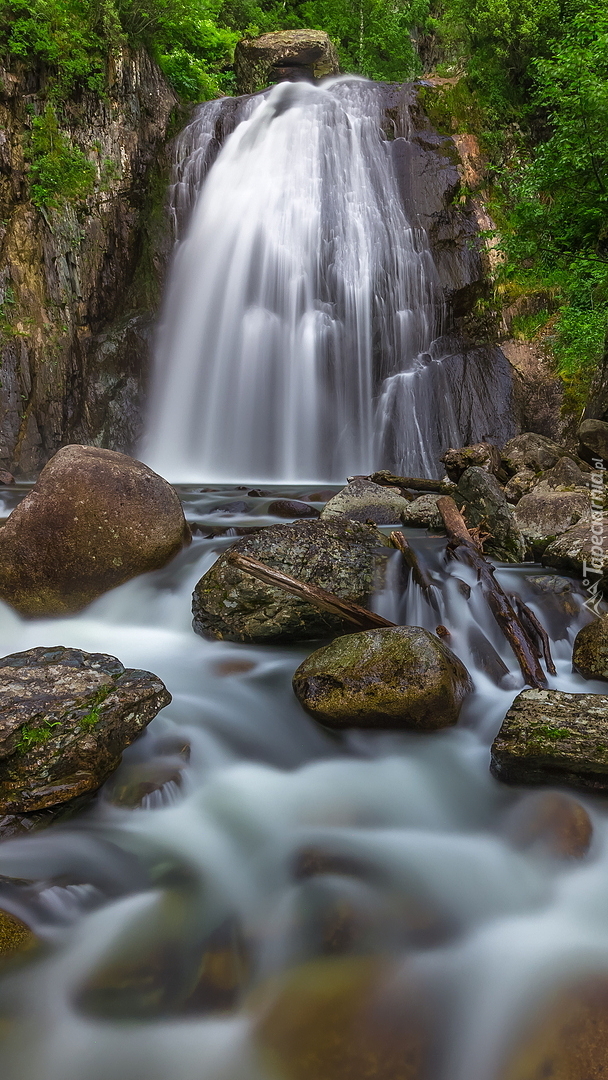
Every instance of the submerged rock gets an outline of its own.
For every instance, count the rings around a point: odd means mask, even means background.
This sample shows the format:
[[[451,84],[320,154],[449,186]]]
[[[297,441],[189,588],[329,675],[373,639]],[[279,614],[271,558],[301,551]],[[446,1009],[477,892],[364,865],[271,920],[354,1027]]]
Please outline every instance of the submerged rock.
[[[125,455],[91,446],[65,446],[48,462],[30,493],[12,512],[3,528],[0,549],[0,597],[25,616],[65,615],[77,612],[98,596],[136,576],[163,566],[192,538],[175,489],[145,465]]]
[[[534,792],[518,802],[507,823],[507,835],[514,845],[523,850],[532,850],[542,854],[564,859],[582,859],[589,850],[593,835],[593,826],[587,810],[577,799],[560,792]]]
[[[331,498],[321,513],[321,518],[325,519],[337,515],[343,515],[353,520],[363,522],[371,521],[378,525],[383,525],[399,523],[408,511],[410,505],[409,501],[402,497],[397,490],[362,479],[356,479]]]
[[[605,614],[581,629],[575,639],[573,651],[573,666],[584,678],[608,680],[608,615]]]
[[[480,443],[458,449],[450,449],[439,459],[445,466],[447,475],[451,481],[457,483],[466,469],[473,466],[482,468],[487,472],[497,475],[501,468],[501,456],[497,447],[489,443]]]
[[[39,940],[30,928],[14,915],[0,909],[0,959],[33,949],[38,945]]]
[[[293,678],[294,691],[303,707],[318,721],[333,728],[356,727],[363,728],[433,730],[456,724],[463,700],[473,687],[468,673],[458,658],[434,635],[422,628],[404,626],[366,631],[342,637],[311,654],[296,671]]]
[[[268,508],[268,514],[284,518],[318,518],[321,512],[311,504],[297,500],[292,500],[282,499],[273,501]]]
[[[513,703],[492,746],[491,772],[505,783],[565,785],[581,790],[603,793],[608,791],[608,696],[591,694],[574,694],[553,690],[534,689],[521,692]]]
[[[437,494],[424,494],[407,504],[407,509],[403,512],[402,519],[403,524],[410,527],[433,529],[443,529],[443,520],[437,508],[437,501],[441,496]]]
[[[256,93],[271,83],[286,79],[318,79],[324,76],[339,73],[339,63],[336,49],[325,31],[310,29],[271,32],[254,39],[244,39],[237,43],[234,60],[238,94]]]
[[[365,605],[377,584],[376,580],[391,548],[388,541],[375,527],[354,521],[342,514],[315,521],[304,521],[265,528],[236,542],[233,550],[252,556],[271,567],[305,582],[314,584],[358,604]],[[226,552],[198,582],[193,593],[193,626],[196,632],[208,637],[254,643],[267,643],[313,639],[348,632],[351,627],[338,617],[322,611],[280,589],[263,583],[232,565]]]
[[[496,478],[480,467],[475,466],[467,469],[462,475],[458,484],[456,499],[465,501],[464,515],[468,527],[479,526],[491,534],[484,546],[486,552],[503,561],[510,562],[520,562],[526,557],[526,543],[515,521],[512,511]]]
[[[569,529],[588,517],[590,513],[590,493],[584,489],[573,491],[557,490],[542,482],[531,492],[521,498],[513,512],[515,522],[525,539],[534,557],[539,558],[550,543]]]
[[[0,659],[0,814],[18,814],[55,806],[98,788],[118,765],[123,751],[172,699],[161,680],[146,670],[126,669],[114,656],[59,647],[36,648]]]

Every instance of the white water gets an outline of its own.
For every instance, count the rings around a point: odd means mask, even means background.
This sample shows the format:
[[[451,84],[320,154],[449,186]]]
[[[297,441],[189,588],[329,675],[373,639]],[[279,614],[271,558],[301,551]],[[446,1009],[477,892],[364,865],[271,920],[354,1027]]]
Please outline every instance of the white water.
[[[435,475],[440,450],[462,443],[463,433],[455,402],[463,387],[450,385],[439,338],[444,323],[441,292],[425,232],[406,220],[390,149],[381,129],[385,107],[381,87],[358,79],[344,78],[318,85],[283,83],[259,97],[207,103],[177,142],[172,212],[177,232],[188,227],[176,255],[165,302],[144,458],[163,475],[180,482],[334,481],[384,465],[402,469],[409,475]],[[490,371],[482,377],[475,423],[484,435],[484,411],[501,410]],[[402,104],[401,137],[408,134],[407,106]],[[213,165],[219,143],[235,125]]]
[[[468,577],[463,566],[445,565],[442,542],[411,535],[439,584],[434,612],[413,584],[402,599],[396,584],[378,598],[378,606],[410,623],[434,627],[440,620],[453,633],[451,642],[473,673],[476,686],[457,729],[426,736],[354,733],[338,740],[324,733],[300,710],[290,688],[291,673],[309,649],[260,648],[202,641],[190,629],[190,593],[195,582],[229,540],[197,541],[166,571],[133,581],[96,602],[76,619],[25,622],[1,608],[0,647],[5,652],[56,643],[117,654],[125,664],[157,671],[173,694],[173,703],[157,717],[90,811],[76,823],[0,845],[0,874],[19,881],[0,883],[1,905],[25,917],[51,946],[49,954],[29,963],[0,985],[3,1080],[273,1080],[256,1047],[256,1005],[246,996],[273,973],[322,954],[320,922],[331,905],[348,903],[363,931],[349,951],[389,956],[413,976],[422,995],[440,993],[436,1069],[427,1080],[496,1080],[504,1048],[533,1003],[562,981],[585,972],[608,971],[608,819],[601,803],[583,799],[594,820],[592,853],[579,864],[559,863],[536,849],[522,854],[508,841],[508,817],[529,795],[501,786],[488,773],[488,745],[521,681],[511,654],[496,630],[471,579],[472,599],[464,601],[456,576]],[[242,932],[253,956],[243,1004],[223,1013],[184,1009],[207,937],[230,918]],[[131,972],[159,954],[164,959],[152,981],[163,993],[141,1005],[141,990],[122,988],[113,1012],[87,1003],[85,991],[113,958]],[[145,767],[175,767],[177,746],[191,744],[190,763],[180,760],[181,780],[147,800],[148,809],[123,810],[109,802],[111,791]],[[580,619],[565,630],[558,616],[548,621],[520,570],[499,571],[504,585],[522,591],[551,629],[559,674],[552,684],[575,692],[602,689],[570,674],[572,640]],[[291,870],[296,852],[308,847],[355,860],[355,869],[301,880]],[[496,651],[512,672],[497,685],[480,665],[480,652]],[[430,914],[430,940],[409,925],[411,906]]]

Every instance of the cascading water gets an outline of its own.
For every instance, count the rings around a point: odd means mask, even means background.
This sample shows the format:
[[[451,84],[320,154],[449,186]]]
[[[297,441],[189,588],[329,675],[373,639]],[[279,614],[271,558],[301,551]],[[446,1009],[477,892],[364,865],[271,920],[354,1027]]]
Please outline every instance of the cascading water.
[[[362,79],[335,79],[321,86],[285,82],[263,96],[206,104],[178,142],[171,211],[179,232],[188,223],[170,278],[161,328],[145,459],[165,476],[178,481],[342,481],[348,473],[366,473],[384,464],[412,474],[436,475],[439,453],[449,445],[461,445],[465,431],[455,402],[467,377],[446,365],[446,342],[442,343],[443,299],[425,231],[406,219],[390,147],[382,129],[385,111],[381,88]],[[486,433],[488,420],[504,403],[489,371],[473,412],[480,437]],[[401,135],[408,135],[407,103],[401,105]],[[217,157],[219,142],[228,136]]]

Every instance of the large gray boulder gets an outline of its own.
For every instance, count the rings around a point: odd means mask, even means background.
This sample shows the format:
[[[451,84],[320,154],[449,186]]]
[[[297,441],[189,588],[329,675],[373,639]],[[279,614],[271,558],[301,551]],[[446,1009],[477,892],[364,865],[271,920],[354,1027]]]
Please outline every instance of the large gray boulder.
[[[234,60],[238,94],[253,94],[272,83],[283,80],[304,79],[316,80],[325,76],[339,74],[339,64],[337,52],[330,38],[324,31],[309,29],[270,32],[254,39],[244,39],[237,43]]]
[[[510,440],[504,447],[502,451],[502,464],[506,471],[512,475],[517,473],[524,468],[528,468],[537,473],[543,472],[553,467],[562,456],[572,456],[561,446],[545,436],[529,432],[525,432]]]
[[[371,521],[378,525],[399,524],[408,511],[409,501],[402,496],[397,489],[377,484],[365,479],[357,479],[352,481],[328,501],[321,514],[321,519],[328,519],[336,515],[343,515],[353,520],[363,522]]]
[[[140,574],[163,567],[192,539],[178,496],[170,484],[139,461],[113,451],[88,446],[72,445],[62,448],[46,465],[33,489],[9,516],[0,534],[0,598],[27,616],[68,615],[81,609],[98,596]]]
[[[534,689],[521,692],[513,703],[492,746],[491,771],[499,779],[507,783],[565,785],[575,788],[600,793],[608,792],[608,696],[593,694],[574,694],[553,690]]]
[[[342,637],[313,653],[300,666],[293,676],[293,687],[300,703],[315,719],[332,728],[408,729],[422,731],[433,730],[456,724],[464,697],[473,689],[469,674],[459,659],[434,635],[423,628],[404,626],[360,632]]]
[[[516,524],[524,537],[531,552],[538,559],[548,546],[552,542],[573,526],[586,520],[590,513],[590,498],[589,491],[585,489],[569,491],[550,487],[548,483],[540,483],[532,492],[523,496],[513,510],[513,516]]]
[[[407,509],[403,512],[402,519],[403,524],[410,527],[433,529],[444,529],[443,520],[437,507],[437,502],[441,495],[429,493],[420,496],[407,504]]]
[[[526,557],[526,543],[514,519],[512,511],[496,478],[480,467],[470,467],[462,475],[458,484],[456,498],[459,505],[464,501],[464,515],[468,527],[479,526],[491,534],[484,546],[485,551],[500,560],[508,562],[520,562]]]
[[[0,814],[18,814],[55,806],[97,789],[118,765],[123,751],[137,737],[164,706],[170,703],[171,697],[160,679],[146,670],[126,669],[115,657],[56,646],[52,648],[36,648],[0,659]]]
[[[342,514],[324,520],[304,521],[265,528],[236,542],[233,550],[252,556],[269,566],[308,583],[312,583],[355,603],[366,605],[375,588],[381,583],[383,569],[390,547],[388,540],[373,526],[353,521]],[[266,585],[235,567],[230,561],[229,552],[222,556],[198,582],[193,595],[193,626],[196,632],[206,637],[253,643],[266,643],[308,640],[348,632],[351,627],[338,617],[322,611],[280,589]]]
[[[608,514],[603,514],[597,520],[593,514],[592,519],[576,525],[569,529],[547,546],[542,556],[543,565],[552,567],[562,572],[580,577],[602,588],[608,587]]]

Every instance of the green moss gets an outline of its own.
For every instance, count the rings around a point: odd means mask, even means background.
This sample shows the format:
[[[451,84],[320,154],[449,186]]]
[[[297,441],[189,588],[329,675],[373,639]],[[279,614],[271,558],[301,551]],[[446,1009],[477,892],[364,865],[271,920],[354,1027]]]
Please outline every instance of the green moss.
[[[566,728],[559,728],[548,725],[540,725],[534,729],[533,737],[539,737],[548,741],[555,741],[566,740],[575,737],[576,733]]]
[[[485,115],[478,98],[471,91],[465,79],[461,79],[453,85],[422,86],[419,91],[419,100],[433,126],[439,133],[449,135],[460,133],[474,134],[479,137],[483,137],[486,125]]]
[[[78,719],[79,726],[84,729],[88,729],[96,725],[100,717],[100,707],[113,689],[113,685],[106,685],[98,690],[89,703],[90,707],[89,711]]]
[[[19,738],[14,751],[19,754],[24,754],[34,747],[45,743],[52,737],[54,728],[60,725],[60,721],[53,722],[46,718],[40,726],[28,725],[24,725],[21,729]]]
[[[30,175],[31,179],[30,190],[31,200],[38,209],[56,207],[66,202],[79,202],[93,190],[96,176],[95,166],[79,148],[73,145],[69,137],[60,131],[56,110],[48,103],[43,114],[33,118],[30,144],[31,166]]]

